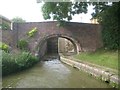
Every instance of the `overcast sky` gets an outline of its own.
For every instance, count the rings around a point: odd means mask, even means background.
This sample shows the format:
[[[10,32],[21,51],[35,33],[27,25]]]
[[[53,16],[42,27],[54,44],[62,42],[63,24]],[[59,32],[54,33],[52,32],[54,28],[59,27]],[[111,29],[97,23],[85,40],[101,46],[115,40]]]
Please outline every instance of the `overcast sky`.
[[[41,9],[42,4],[41,3],[37,3],[36,0],[0,0],[0,14],[8,18],[9,19],[13,19],[11,18],[17,17],[17,16],[22,18],[28,22],[38,22],[45,21],[43,18],[42,14]],[[80,22],[89,23],[91,18],[92,8],[93,7],[89,7],[89,11],[88,14],[85,15],[85,14],[76,15],[74,16],[72,21],[75,22]]]

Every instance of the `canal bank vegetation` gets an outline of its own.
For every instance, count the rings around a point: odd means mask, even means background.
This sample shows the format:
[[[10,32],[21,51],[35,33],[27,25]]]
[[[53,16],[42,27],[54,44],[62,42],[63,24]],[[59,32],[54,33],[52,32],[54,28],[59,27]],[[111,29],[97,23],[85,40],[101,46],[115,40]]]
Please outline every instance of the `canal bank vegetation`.
[[[25,51],[21,52],[17,53],[19,54],[7,53],[4,51],[2,51],[2,75],[5,76],[10,74],[13,73],[26,69],[32,66],[36,63],[38,62],[38,58],[34,56],[29,52],[23,52]]]
[[[118,51],[108,50],[107,50],[102,49],[98,50],[94,52],[82,52],[79,54],[74,56],[74,58],[75,58],[82,61],[88,62],[102,66],[107,67],[109,68],[118,70]]]

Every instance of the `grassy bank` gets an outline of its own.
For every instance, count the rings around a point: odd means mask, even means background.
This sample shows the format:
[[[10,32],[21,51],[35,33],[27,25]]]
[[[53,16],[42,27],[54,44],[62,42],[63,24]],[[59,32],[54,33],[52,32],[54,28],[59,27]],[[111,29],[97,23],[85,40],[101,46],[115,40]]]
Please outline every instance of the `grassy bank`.
[[[38,58],[37,58],[30,53],[28,52],[20,52],[19,54],[15,54],[7,53],[3,51],[2,52],[2,74],[3,76],[8,75],[11,73],[17,72],[25,69],[30,67],[36,63],[37,61],[38,63]]]
[[[103,50],[99,50],[95,52],[90,52],[92,53],[88,52],[83,52],[78,55],[75,55],[74,57],[80,60],[88,62],[102,66],[103,66],[114,69],[118,69],[118,52],[116,51],[111,51]]]

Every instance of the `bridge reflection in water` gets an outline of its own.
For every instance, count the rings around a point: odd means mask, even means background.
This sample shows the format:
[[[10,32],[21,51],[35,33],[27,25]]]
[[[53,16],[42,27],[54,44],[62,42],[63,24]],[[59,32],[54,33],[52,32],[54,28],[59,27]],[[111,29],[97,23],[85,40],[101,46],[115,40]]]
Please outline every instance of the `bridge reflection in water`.
[[[29,69],[16,74],[11,75],[3,78],[3,85],[4,89],[6,87],[25,88],[112,88],[109,85],[99,80],[97,80],[94,78],[83,72],[69,66],[64,64],[57,58],[53,57],[53,58],[48,57],[50,58],[46,61],[41,61],[31,68]]]

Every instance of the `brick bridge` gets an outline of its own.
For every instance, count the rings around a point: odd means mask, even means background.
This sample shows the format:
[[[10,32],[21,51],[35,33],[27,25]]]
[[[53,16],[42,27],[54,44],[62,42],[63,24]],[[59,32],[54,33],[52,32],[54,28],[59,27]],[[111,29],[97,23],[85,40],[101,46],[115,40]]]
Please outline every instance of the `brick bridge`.
[[[16,46],[17,41],[21,39],[27,39],[29,42],[29,47],[30,51],[34,54],[40,54],[38,55],[42,56],[47,52],[58,52],[58,44],[57,46],[58,37],[62,37],[67,39],[71,41],[73,43],[75,50],[76,53],[79,53],[81,51],[94,51],[102,46],[101,36],[101,32],[100,25],[96,24],[80,23],[71,22],[67,22],[66,26],[62,27],[59,27],[57,26],[58,22],[30,22],[26,23],[14,23],[13,26],[13,30],[8,31],[11,33],[12,39],[8,41],[7,40],[7,44],[9,42],[10,45],[14,47],[15,46]],[[34,28],[35,26],[38,30],[35,36],[28,39],[28,35],[27,34],[30,30]],[[5,34],[5,32],[2,33]],[[5,36],[4,34],[3,37]],[[9,38],[8,36],[7,38]]]

